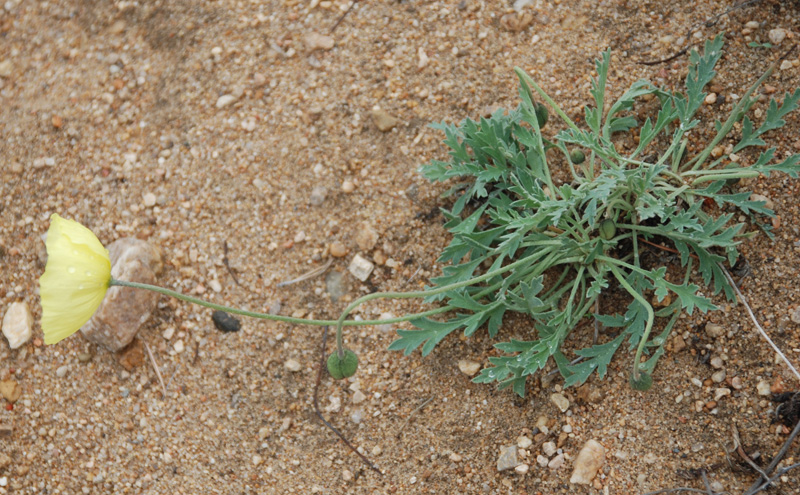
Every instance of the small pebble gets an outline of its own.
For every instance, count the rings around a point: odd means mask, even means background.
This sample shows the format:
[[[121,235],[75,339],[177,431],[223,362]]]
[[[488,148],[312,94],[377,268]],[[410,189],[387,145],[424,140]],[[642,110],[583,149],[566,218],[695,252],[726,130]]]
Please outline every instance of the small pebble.
[[[226,94],[221,96],[217,99],[215,104],[216,108],[220,109],[225,107],[236,101],[237,99],[236,97],[230,94]]]
[[[0,61],[0,77],[7,78],[11,77],[14,68],[12,62],[9,60]]]
[[[545,455],[549,457],[553,456],[556,453],[557,449],[555,442],[551,441],[547,441],[549,442],[545,442],[542,446],[542,450]]]
[[[374,265],[369,261],[361,256],[360,254],[356,254],[353,258],[348,268],[348,270],[354,277],[363,282],[367,280],[374,269]]]
[[[593,439],[586,442],[575,460],[574,465],[573,472],[570,479],[570,483],[577,484],[590,484],[604,464],[605,456],[605,449],[603,445]]]
[[[185,345],[183,341],[184,340],[180,340],[176,341],[173,347],[175,352],[179,354],[183,352],[185,349]]]
[[[355,235],[355,242],[362,251],[372,251],[378,240],[378,234],[368,223],[362,223]]]
[[[514,468],[516,473],[522,475],[526,474],[529,470],[530,466],[526,464],[521,464]]]
[[[557,470],[561,468],[565,465],[565,454],[559,454],[549,461],[548,467],[553,470]]]
[[[32,330],[33,320],[30,311],[26,302],[12,302],[9,306],[2,320],[2,332],[8,341],[10,349],[17,349],[30,340],[32,336]]]
[[[255,466],[259,466],[263,461],[262,457],[260,455],[256,454],[252,456],[252,464]]]
[[[781,71],[785,71],[790,70],[794,68],[794,65],[792,61],[788,60],[783,60],[779,68]]]
[[[722,326],[715,323],[707,323],[705,326],[705,331],[708,336],[713,338],[717,338],[722,337],[726,333],[724,328]]]
[[[743,383],[741,377],[737,376],[731,379],[731,386],[735,389],[740,391],[743,387]]]
[[[769,30],[768,35],[770,42],[774,45],[778,45],[786,38],[787,34],[786,30],[779,28]]]
[[[392,116],[384,110],[376,109],[371,112],[371,116],[373,121],[375,125],[380,131],[385,133],[390,131],[400,123],[398,119]]]
[[[760,381],[759,381],[756,387],[757,391],[758,394],[762,396],[769,396],[771,393],[770,388],[770,384],[766,380],[762,380]]]
[[[143,202],[146,208],[147,207],[151,207],[155,206],[156,202],[156,197],[154,193],[148,192],[143,195]]]
[[[293,372],[297,372],[301,370],[302,366],[297,360],[293,359],[288,359],[290,360],[285,361],[284,365],[289,371]]]
[[[516,445],[511,445],[507,446],[501,447],[500,451],[500,455],[497,461],[497,470],[500,472],[514,468],[520,464],[517,457],[517,449]]]
[[[455,463],[461,462],[463,458],[462,457],[462,456],[456,453],[452,453],[449,457],[450,460]]]
[[[304,36],[304,42],[306,46],[310,51],[319,50],[329,50],[334,47],[335,41],[333,37],[315,32],[311,32]]]
[[[715,356],[710,360],[710,364],[713,368],[718,369],[719,369],[723,368],[724,364],[723,360],[719,356]]]
[[[556,405],[561,412],[566,412],[569,408],[570,405],[568,399],[559,393],[555,393],[550,396],[551,402]]]
[[[731,390],[728,388],[718,388],[715,390],[714,401],[718,402],[722,397],[723,397],[731,395]]]
[[[0,393],[6,400],[12,404],[18,400],[22,393],[22,387],[14,380],[9,379],[0,381]]]
[[[707,105],[711,105],[717,102],[717,94],[715,93],[709,93],[705,98],[705,102]]]
[[[359,404],[363,402],[366,398],[365,394],[359,390],[357,390],[353,395],[352,400],[353,404]]]
[[[526,449],[530,447],[533,443],[533,442],[529,437],[525,436],[520,436],[517,440],[517,446],[522,449]]]
[[[62,378],[66,376],[69,370],[69,366],[68,365],[64,365],[57,368],[56,372],[56,376],[60,378]]]
[[[327,196],[328,191],[326,187],[322,186],[315,186],[312,190],[309,199],[309,203],[313,206],[319,206],[323,204]]]
[[[222,290],[222,286],[220,282],[218,280],[214,279],[209,282],[209,285],[212,290],[216,293],[220,293]]]
[[[241,325],[238,319],[223,311],[217,310],[212,313],[212,319],[214,324],[217,329],[223,332],[235,332],[240,331]]]
[[[355,190],[355,186],[353,182],[349,180],[345,180],[342,184],[341,189],[343,192],[348,194],[353,192]]]
[[[724,381],[726,377],[726,371],[724,370],[720,370],[714,373],[713,373],[711,377],[713,382],[716,383],[720,383]]]
[[[335,241],[330,245],[329,249],[330,255],[337,258],[341,258],[347,255],[348,251],[346,247],[341,241]]]
[[[464,359],[458,361],[458,367],[460,371],[464,374],[468,376],[473,376],[478,373],[481,367],[481,364],[477,362],[469,360],[462,360]]]
[[[542,467],[546,467],[549,463],[549,459],[546,457],[542,455],[537,455],[536,461],[538,465]]]
[[[790,316],[791,321],[795,323],[800,324],[800,306],[796,307]]]
[[[332,302],[336,302],[340,299],[347,293],[347,289],[343,274],[336,270],[331,270],[326,275],[325,279],[326,289]]]

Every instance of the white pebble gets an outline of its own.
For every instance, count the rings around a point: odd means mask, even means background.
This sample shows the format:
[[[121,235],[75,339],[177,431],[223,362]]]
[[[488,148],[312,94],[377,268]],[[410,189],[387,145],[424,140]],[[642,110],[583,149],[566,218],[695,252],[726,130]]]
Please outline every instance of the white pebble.
[[[32,337],[32,326],[33,320],[26,302],[14,302],[9,305],[2,322],[2,332],[8,340],[10,349],[17,349],[27,342]]]
[[[757,393],[762,396],[767,396],[771,394],[770,385],[767,381],[763,380],[762,380],[760,381],[759,381],[756,387],[757,389]]]
[[[769,39],[772,44],[777,45],[781,43],[785,39],[787,34],[785,30],[781,28],[777,28],[769,31],[768,35]]]
[[[301,364],[296,360],[294,359],[288,359],[284,364],[284,365],[289,371],[293,372],[297,372],[301,370],[302,368]]]
[[[236,101],[236,97],[230,94],[226,94],[219,97],[216,102],[215,106],[219,109],[223,108],[227,106]]]
[[[66,376],[69,370],[69,366],[68,365],[64,365],[58,368],[57,367],[56,373],[57,377],[62,378]]]
[[[176,353],[182,353],[185,349],[185,345],[183,341],[184,340],[177,340],[174,345],[174,349]]]

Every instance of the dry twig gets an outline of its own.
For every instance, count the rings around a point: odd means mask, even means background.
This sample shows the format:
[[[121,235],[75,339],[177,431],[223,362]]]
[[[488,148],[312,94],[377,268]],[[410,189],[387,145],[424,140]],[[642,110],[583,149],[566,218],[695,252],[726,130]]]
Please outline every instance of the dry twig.
[[[149,358],[154,369],[159,382],[162,389],[163,396],[166,400],[167,396],[167,390],[157,363],[153,354],[148,345],[145,341],[142,341]]]
[[[790,369],[800,382],[800,374],[784,354],[771,339],[766,332],[760,325],[746,299],[728,271],[721,263],[719,266],[734,289],[735,290],[740,301],[745,307],[752,321],[761,335],[775,351]]]
[[[325,265],[314,269],[294,279],[288,281],[282,282],[277,284],[276,287],[282,287],[305,281],[320,275],[329,269],[333,262],[333,258],[330,258]]]

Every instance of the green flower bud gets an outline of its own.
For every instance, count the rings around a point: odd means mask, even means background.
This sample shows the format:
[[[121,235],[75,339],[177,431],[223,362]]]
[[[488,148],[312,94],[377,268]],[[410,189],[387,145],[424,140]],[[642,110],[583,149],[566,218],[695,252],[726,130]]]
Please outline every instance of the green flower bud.
[[[639,391],[646,391],[650,389],[653,384],[653,380],[651,376],[646,372],[640,371],[639,374],[638,381],[632,373],[630,379],[630,384],[633,389]]]
[[[535,103],[534,108],[536,117],[540,128],[544,128],[547,123],[549,115],[548,111],[545,105],[540,103]]]
[[[570,152],[570,160],[575,164],[582,164],[585,160],[585,156],[584,152],[579,149],[575,149]]]
[[[615,236],[616,232],[616,227],[615,222],[611,219],[604,219],[600,224],[598,229],[600,237],[604,240],[610,240]]]
[[[327,361],[327,367],[330,374],[333,378],[338,380],[352,376],[355,374],[358,366],[358,359],[356,354],[352,351],[348,349],[344,349],[344,358],[340,360],[338,351],[334,351],[329,357]]]

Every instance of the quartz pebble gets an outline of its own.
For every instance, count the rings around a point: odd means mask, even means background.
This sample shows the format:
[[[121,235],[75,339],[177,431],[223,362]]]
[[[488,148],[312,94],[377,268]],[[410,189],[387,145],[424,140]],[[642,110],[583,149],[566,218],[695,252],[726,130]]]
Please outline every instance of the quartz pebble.
[[[726,371],[724,370],[720,370],[714,373],[713,373],[711,377],[713,382],[716,383],[720,383],[724,381],[726,377]]]
[[[569,403],[568,399],[559,393],[555,393],[550,396],[551,402],[556,405],[561,412],[566,412],[569,408]]]
[[[557,449],[555,442],[551,441],[547,441],[549,442],[545,442],[542,446],[542,450],[545,455],[549,457],[553,456],[556,453]]]
[[[460,371],[464,374],[468,376],[474,376],[480,370],[481,364],[475,361],[467,360],[462,359],[458,361],[458,367]]]
[[[9,306],[2,320],[2,332],[8,341],[10,349],[17,349],[30,340],[32,333],[32,328],[33,320],[27,303],[23,302],[12,302]]]
[[[552,458],[548,464],[548,467],[553,470],[557,470],[561,468],[565,465],[565,456],[563,453],[556,456]]]
[[[217,99],[215,104],[216,108],[221,109],[231,104],[237,100],[237,98],[230,94],[226,94],[221,96]]]
[[[791,314],[790,318],[792,322],[799,324],[800,324],[800,306],[798,306]]]
[[[526,436],[520,436],[517,440],[517,446],[522,449],[526,449],[530,447],[533,443],[532,439]]]
[[[770,384],[766,380],[762,380],[760,381],[759,381],[756,387],[757,391],[758,394],[762,396],[767,396],[771,394],[770,388]]]
[[[351,193],[355,190],[355,186],[353,182],[349,180],[345,180],[342,184],[341,189],[344,193]]]
[[[302,368],[301,364],[296,360],[294,359],[290,359],[286,361],[285,361],[284,365],[289,371],[293,372],[297,372],[301,370]]]
[[[367,280],[374,269],[374,265],[368,260],[363,257],[359,254],[356,254],[353,258],[348,268],[348,270],[354,277],[363,282]]]
[[[331,36],[325,35],[315,32],[310,32],[304,36],[304,42],[309,51],[320,50],[329,50],[333,48],[335,44],[335,39]]]
[[[156,202],[156,198],[155,194],[151,193],[145,193],[143,196],[143,200],[144,206],[149,208],[155,206]]]
[[[149,318],[157,303],[159,295],[153,292],[116,286],[111,286],[99,308],[88,322],[80,329],[87,339],[112,351],[119,351],[131,342],[141,327]],[[156,277],[162,270],[161,252],[153,245],[135,238],[127,237],[113,242],[108,247],[112,267],[111,271],[112,277],[116,279],[149,284],[156,284]]]
[[[602,444],[591,438],[583,447],[575,460],[574,465],[573,472],[570,479],[570,483],[577,484],[590,484],[604,464],[605,454],[605,449]]]
[[[461,455],[456,453],[452,453],[449,457],[450,460],[455,463],[461,462],[463,458],[462,457]]]
[[[514,468],[516,473],[522,475],[526,474],[529,470],[530,466],[526,464],[520,464]]]
[[[63,365],[56,369],[56,375],[57,377],[62,378],[66,376],[69,370],[69,366],[67,365]]]
[[[501,447],[500,451],[500,455],[497,461],[497,470],[500,472],[515,468],[520,464],[517,457],[517,449],[516,445],[511,445],[507,446]]]
[[[787,34],[786,30],[781,28],[771,29],[768,33],[769,41],[774,45],[778,45],[786,38]]]

